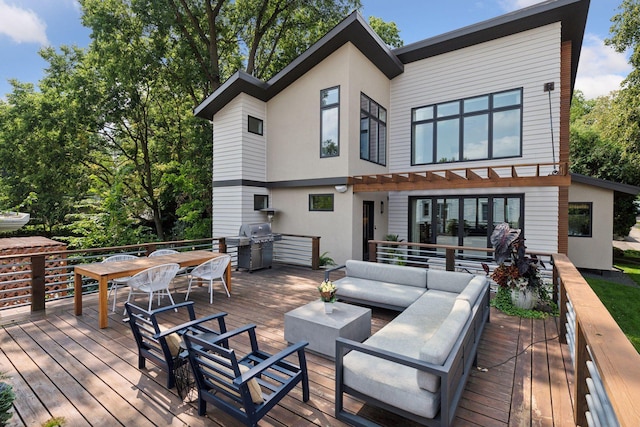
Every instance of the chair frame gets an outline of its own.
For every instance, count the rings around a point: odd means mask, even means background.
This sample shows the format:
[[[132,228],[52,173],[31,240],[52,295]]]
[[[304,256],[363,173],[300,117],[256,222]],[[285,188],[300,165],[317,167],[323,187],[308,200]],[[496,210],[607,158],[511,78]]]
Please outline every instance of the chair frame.
[[[249,426],[256,426],[259,420],[299,383],[301,383],[304,403],[309,400],[309,383],[306,363],[305,348],[309,342],[302,341],[292,345],[274,355],[259,350],[255,331],[256,325],[251,324],[217,336],[213,339],[206,339],[187,333],[183,335],[198,390],[198,412],[201,416],[206,414],[206,404],[210,403]],[[249,337],[252,351],[239,359],[229,343],[232,339],[246,333]],[[257,404],[253,402],[249,389],[248,382],[255,378],[261,388],[264,401]],[[297,352],[299,366],[283,359]],[[251,369],[241,374],[240,364]]]
[[[125,277],[113,279],[109,281],[110,285],[108,294],[107,299],[111,297],[113,291],[114,296],[112,312],[115,312],[115,310],[117,299],[117,291],[119,286],[126,286],[128,281],[131,277],[132,276]],[[102,261],[103,263],[124,261],[127,260],[137,259],[138,257],[134,255],[130,254],[115,254],[107,257]]]
[[[193,280],[196,279],[208,280],[209,284],[210,304],[213,304],[213,285],[214,281],[221,281],[228,297],[230,297],[228,286],[225,279],[225,272],[231,261],[231,255],[225,254],[204,262],[192,269],[190,273],[190,278],[186,295],[185,296],[185,301],[187,300],[190,293]],[[225,267],[221,275],[215,277],[210,273],[210,269],[206,274],[210,276],[208,278],[197,275],[200,274],[200,270],[207,268],[208,264],[223,263],[226,259]]]
[[[179,269],[179,264],[175,263],[169,263],[153,266],[141,271],[130,277],[128,281],[129,288],[130,288],[128,297],[126,302],[129,303],[133,295],[148,295],[149,300],[148,311],[151,311],[154,293],[158,293],[158,305],[160,305],[161,298],[166,293],[170,300],[172,305],[176,305],[169,289],[170,284]],[[176,271],[167,283],[167,286],[163,288],[146,290],[142,287],[152,287],[154,282],[150,281],[141,285],[136,285],[135,283],[138,278],[152,271],[167,268],[170,266]],[[122,314],[126,314],[126,309]]]
[[[166,337],[173,333],[183,334],[187,331],[195,335],[202,334],[207,337],[211,337],[226,333],[227,331],[224,317],[228,314],[222,312],[196,319],[193,301],[189,301],[170,306],[162,307],[151,311],[147,311],[130,303],[124,303],[128,318],[124,320],[130,325],[138,350],[138,369],[145,369],[147,359],[167,373],[167,388],[172,389],[175,385],[175,370],[180,362],[180,358],[172,356]],[[187,309],[189,321],[163,331],[161,330],[158,317],[167,312],[177,310]],[[203,324],[203,323],[217,321],[217,331]]]

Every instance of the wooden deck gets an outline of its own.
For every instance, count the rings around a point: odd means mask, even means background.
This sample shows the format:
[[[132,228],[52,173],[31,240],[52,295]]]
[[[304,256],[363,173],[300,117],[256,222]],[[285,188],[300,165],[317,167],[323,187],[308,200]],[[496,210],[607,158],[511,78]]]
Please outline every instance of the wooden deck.
[[[138,370],[135,345],[128,325],[122,322],[122,299],[118,304],[119,312],[110,314],[109,329],[98,329],[97,296],[85,296],[82,316],[74,316],[72,300],[48,304],[46,315],[13,314],[9,311],[1,311],[0,354],[0,369],[9,375],[17,396],[11,426],[38,426],[52,417],[65,417],[68,426],[107,425],[143,426],[148,425],[230,426],[238,423],[211,406],[206,417],[198,417],[195,405],[181,402],[174,390],[165,389],[165,374],[149,363],[146,370]],[[532,321],[509,317],[492,309],[491,320],[485,329],[478,355],[479,370],[472,373],[457,413],[456,426],[573,426],[571,390],[572,376],[564,368],[570,366],[567,347],[558,343],[556,319]],[[217,284],[213,307],[209,305],[206,287],[191,290],[199,317],[214,311],[226,311],[228,328],[255,322],[261,347],[273,353],[285,347],[283,327],[284,313],[317,298],[316,286],[322,281],[323,271],[276,265],[272,269],[253,272],[233,272],[233,292],[229,299]],[[334,362],[314,354],[308,354],[311,399],[303,404],[299,386],[262,420],[260,426],[345,425],[334,418]],[[383,425],[411,425],[406,421],[347,398],[345,407],[371,417]],[[374,308],[372,323],[373,332],[385,325],[397,313]],[[174,295],[176,302],[183,301],[187,286],[179,284]],[[127,292],[120,292],[123,300]]]

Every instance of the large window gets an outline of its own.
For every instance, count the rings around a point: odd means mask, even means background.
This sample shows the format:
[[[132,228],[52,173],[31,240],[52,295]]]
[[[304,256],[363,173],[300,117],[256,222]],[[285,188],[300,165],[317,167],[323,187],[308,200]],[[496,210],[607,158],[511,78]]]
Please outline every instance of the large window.
[[[339,155],[339,110],[340,96],[339,87],[328,88],[320,91],[321,109],[321,129],[320,152],[320,157],[331,157]]]
[[[574,237],[592,237],[592,203],[588,202],[570,202],[568,206],[568,235]]]
[[[430,105],[412,109],[412,165],[512,157],[521,156],[522,112],[522,88],[508,91],[490,94],[443,103]]]
[[[369,161],[386,166],[386,130],[387,110],[361,92],[360,107],[361,105],[360,122],[360,158]]]
[[[522,228],[524,223],[523,218],[523,197],[519,195],[485,195],[480,197],[460,196],[434,197],[414,197],[410,199],[410,241],[414,242],[483,248],[490,247],[489,239],[494,226],[502,222],[508,222],[512,228]]]

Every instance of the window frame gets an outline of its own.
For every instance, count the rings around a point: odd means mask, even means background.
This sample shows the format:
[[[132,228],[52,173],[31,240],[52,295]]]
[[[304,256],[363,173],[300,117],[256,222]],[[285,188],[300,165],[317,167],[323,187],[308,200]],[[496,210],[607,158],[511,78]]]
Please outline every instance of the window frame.
[[[593,238],[593,202],[575,202],[569,202],[567,210],[568,218],[568,237],[585,238]],[[571,226],[571,211],[572,205],[585,205],[588,209],[588,234],[571,234],[572,229]]]
[[[387,109],[362,92],[360,94],[360,116],[359,120],[360,126],[360,159],[386,167],[387,153],[387,119],[388,113]],[[377,157],[376,159],[367,158],[363,157],[363,142],[362,138],[365,133],[367,134],[367,153],[370,154],[371,152],[372,143],[375,142]],[[372,123],[376,125],[376,142],[372,140]],[[363,118],[367,120],[367,130],[363,132],[362,125]],[[367,102],[369,107],[367,111],[362,108],[363,100]],[[376,115],[371,114],[372,105],[375,105],[377,111]],[[384,111],[385,121],[380,119],[380,110]],[[384,135],[383,141],[381,141],[381,135]],[[381,133],[381,127],[385,128]]]
[[[411,166],[472,161],[480,161],[509,158],[522,157],[523,145],[523,97],[524,93],[523,87],[511,89],[447,101],[411,108],[410,114],[411,132]],[[496,148],[494,144],[494,115],[503,112],[516,111],[519,119],[518,146],[518,154],[496,155]],[[486,149],[486,157],[471,158],[465,158],[465,119],[486,116],[488,122]],[[457,137],[456,158],[440,159],[443,153],[438,155],[438,125],[456,121],[457,125],[457,131],[450,135]],[[424,150],[417,150],[416,129],[426,125],[431,127],[427,130],[431,136],[431,160],[424,162],[416,162],[416,154]],[[501,95],[516,91],[520,102],[504,106],[494,106],[495,99]],[[488,96],[488,104],[486,108],[480,108],[465,112],[465,101],[474,100]],[[426,112],[431,109],[429,117],[415,120],[421,109]],[[458,112],[447,113],[448,109],[454,109]],[[444,110],[441,116],[439,109]]]
[[[421,200],[430,200],[429,206],[432,211],[428,213],[424,211],[424,203],[421,215],[430,217],[429,236],[438,236],[436,231],[438,216],[436,211],[438,204],[438,199],[457,200],[458,204],[458,211],[457,224],[464,223],[464,208],[465,200],[472,199],[487,199],[487,204],[486,219],[487,225],[486,248],[491,248],[490,237],[493,229],[499,222],[495,222],[494,211],[494,201],[497,199],[519,199],[519,225],[515,228],[521,228],[523,237],[525,233],[524,225],[525,223],[525,197],[524,193],[515,193],[511,194],[499,193],[491,193],[487,194],[467,195],[458,194],[448,195],[417,195],[408,197],[409,213],[407,227],[407,235],[411,241],[418,242],[421,236],[414,235],[414,229],[416,212],[414,202]],[[458,246],[464,246],[464,231],[464,226],[457,231]]]
[[[254,202],[253,209],[254,211],[258,211],[262,209],[265,209],[269,207],[269,195],[263,194],[254,194],[253,198]],[[259,202],[261,201],[262,203]]]
[[[331,87],[320,90],[320,158],[325,158],[338,157],[340,154],[340,85]],[[323,145],[324,133],[324,112],[329,111],[334,109],[336,110],[337,118],[336,128],[337,128],[336,154],[325,154]],[[333,90],[337,90],[337,101],[331,104],[323,105],[323,92],[328,92]]]
[[[335,205],[335,198],[333,193],[316,193],[314,194],[309,194],[309,203],[308,207],[310,212],[333,212]],[[326,208],[314,208],[314,201],[313,199],[318,197],[328,197],[330,200],[330,207]]]
[[[247,131],[254,134],[258,135],[263,136],[264,132],[264,122],[263,120],[253,116],[249,115],[248,116],[248,120]],[[258,127],[259,129],[255,131],[252,128],[251,123],[252,125],[252,120],[258,123],[259,125]]]

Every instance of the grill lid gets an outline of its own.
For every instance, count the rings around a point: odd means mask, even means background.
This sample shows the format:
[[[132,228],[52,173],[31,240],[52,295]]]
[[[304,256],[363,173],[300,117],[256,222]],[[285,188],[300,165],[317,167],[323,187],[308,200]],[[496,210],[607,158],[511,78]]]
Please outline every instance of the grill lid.
[[[252,223],[250,224],[243,224],[240,228],[239,235],[251,238],[253,240],[261,240],[265,238],[272,238],[272,232],[270,223]]]

